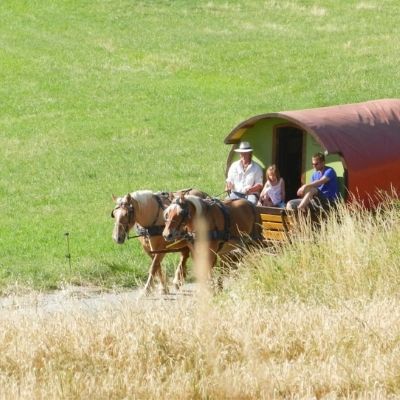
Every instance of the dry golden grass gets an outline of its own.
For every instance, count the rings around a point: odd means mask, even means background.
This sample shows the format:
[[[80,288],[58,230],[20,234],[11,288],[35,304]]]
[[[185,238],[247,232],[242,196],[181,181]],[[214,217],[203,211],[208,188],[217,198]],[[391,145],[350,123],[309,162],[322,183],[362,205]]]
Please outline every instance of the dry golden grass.
[[[182,297],[174,301],[141,299],[137,301],[122,300],[117,304],[97,310],[67,310],[48,313],[32,308],[30,312],[3,310],[0,317],[0,398],[133,399],[167,398],[178,399],[221,399],[400,398],[400,299],[398,295],[399,273],[399,209],[393,205],[374,216],[364,211],[344,209],[339,211],[341,224],[332,218],[312,238],[304,236],[275,256],[263,256],[258,253],[249,253],[249,262],[239,268],[238,275],[225,292],[216,297],[206,296],[203,291],[192,297]]]
[[[338,212],[329,216],[322,224],[320,229],[312,229],[310,225],[303,224],[291,246],[285,246],[276,257],[260,257],[259,253],[249,254],[244,272],[251,276],[241,276],[241,283],[278,297],[282,300],[287,299],[313,300],[327,304],[334,304],[336,300],[351,299],[358,297],[388,296],[397,295],[400,282],[400,206],[387,200],[382,207],[374,213],[365,210],[357,204],[352,206],[339,206]],[[260,252],[269,254],[269,248]]]
[[[141,304],[123,303],[118,307],[97,313],[76,312],[41,315],[16,315],[11,312],[1,316],[0,350],[0,393],[2,398],[85,398],[108,399],[131,398],[227,399],[282,398],[358,397],[400,395],[400,303],[398,299],[382,299],[345,301],[335,308],[322,305],[291,302],[282,303],[279,299],[250,296],[239,301],[232,295],[221,304],[199,302],[192,300],[175,303],[165,302],[153,304],[145,301]]]

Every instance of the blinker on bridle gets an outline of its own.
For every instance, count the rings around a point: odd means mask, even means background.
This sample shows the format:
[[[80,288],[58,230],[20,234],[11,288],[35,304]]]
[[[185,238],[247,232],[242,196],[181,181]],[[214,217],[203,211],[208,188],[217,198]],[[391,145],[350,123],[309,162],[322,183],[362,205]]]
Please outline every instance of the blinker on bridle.
[[[187,203],[188,202],[181,202],[180,199],[176,199],[175,204],[179,205],[181,209],[180,213],[177,215],[181,218],[175,229],[177,231],[179,231],[184,223],[190,216],[189,207]]]
[[[183,220],[186,220],[190,215],[189,211],[189,207],[187,203],[188,202],[183,202],[185,203],[177,203],[180,205],[181,209],[181,211],[179,215],[181,216]]]
[[[127,209],[128,215],[128,221],[129,225],[132,221],[134,216],[134,208],[132,204],[120,204],[112,210],[111,215],[112,218],[115,218],[114,212],[116,209],[123,208]]]

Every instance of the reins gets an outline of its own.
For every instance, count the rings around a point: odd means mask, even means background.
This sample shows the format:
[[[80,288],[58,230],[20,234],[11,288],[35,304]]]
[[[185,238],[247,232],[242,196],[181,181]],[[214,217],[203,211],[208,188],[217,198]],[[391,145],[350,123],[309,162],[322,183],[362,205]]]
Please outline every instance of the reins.
[[[185,241],[188,240],[184,237],[182,237],[182,238],[167,245],[166,248],[167,249],[159,250],[154,250],[150,251],[150,254],[160,254],[174,252],[181,252],[182,248],[174,249],[170,249],[168,248],[176,245],[185,240]],[[187,246],[182,246],[185,247]]]
[[[229,190],[225,190],[219,194],[212,197],[210,198],[214,199],[212,200],[219,199],[219,197],[225,194],[229,195],[231,191]]]
[[[138,234],[140,235],[129,236],[128,234],[126,238],[127,240],[134,239],[144,236],[143,234]]]

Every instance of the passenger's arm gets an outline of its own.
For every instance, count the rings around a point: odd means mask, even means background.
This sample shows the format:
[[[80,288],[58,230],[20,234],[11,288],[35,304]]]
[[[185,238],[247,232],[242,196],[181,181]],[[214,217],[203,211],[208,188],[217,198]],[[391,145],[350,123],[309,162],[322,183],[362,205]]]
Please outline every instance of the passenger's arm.
[[[263,172],[261,168],[258,168],[260,169],[256,171],[254,177],[254,184],[251,186],[246,188],[246,194],[257,193],[259,193],[263,188]]]
[[[262,184],[258,183],[257,183],[252,186],[248,188],[247,187],[246,194],[256,193],[259,193],[262,188]]]
[[[323,184],[327,183],[330,180],[328,176],[323,175],[321,178],[306,185],[305,186],[317,188]]]
[[[298,190],[297,194],[300,196],[302,196],[312,188],[318,189],[317,188],[321,185],[326,183],[331,179],[327,176],[323,175],[321,178],[310,183],[304,185]]]

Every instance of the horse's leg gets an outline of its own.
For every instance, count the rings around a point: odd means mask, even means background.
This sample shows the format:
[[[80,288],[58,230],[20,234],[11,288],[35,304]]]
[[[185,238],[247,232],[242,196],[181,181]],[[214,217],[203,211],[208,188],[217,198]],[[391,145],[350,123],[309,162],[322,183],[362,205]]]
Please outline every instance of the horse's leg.
[[[184,282],[185,282],[187,270],[186,269],[187,260],[188,260],[190,254],[190,250],[188,248],[181,250],[181,254],[180,258],[179,263],[176,269],[173,281],[174,287],[175,285],[176,290],[179,290],[181,286],[183,286]]]
[[[148,278],[144,287],[144,290],[145,294],[149,294],[152,290],[154,287],[154,275],[152,272],[154,268],[153,265],[155,256],[151,256],[152,262],[150,266],[148,274]]]
[[[165,280],[162,275],[161,268],[161,262],[165,255],[166,254],[161,253],[152,255],[152,262],[149,269],[148,278],[146,283],[144,287],[145,294],[149,294],[154,286],[154,280],[156,275],[159,275],[161,284],[165,293],[168,293],[168,289]]]
[[[223,283],[224,275],[229,266],[231,262],[230,253],[228,252],[224,252],[221,254],[217,254],[217,248],[220,246],[216,245],[210,248],[210,253],[209,257],[210,263],[210,267],[208,272],[210,285],[215,294],[223,290]],[[215,271],[213,275],[212,273],[216,266],[218,262],[218,271]],[[217,274],[215,278],[215,273]]]
[[[226,261],[224,256],[220,256],[218,257],[216,253],[213,252],[212,264],[211,265],[209,272],[209,278],[210,286],[214,294],[218,294],[217,293],[222,291],[223,289],[223,279],[225,264]],[[213,269],[215,270],[218,262],[219,266],[218,271],[214,271],[214,274],[212,273]],[[217,274],[216,276],[214,275]]]
[[[162,294],[169,294],[168,281],[166,272],[164,273],[161,267],[161,260],[165,257],[165,253],[161,254],[157,254],[161,257],[158,258],[158,264],[154,274],[158,275],[160,283],[160,290]]]

